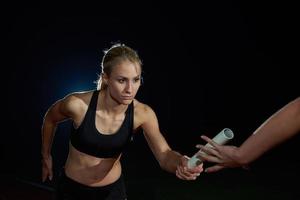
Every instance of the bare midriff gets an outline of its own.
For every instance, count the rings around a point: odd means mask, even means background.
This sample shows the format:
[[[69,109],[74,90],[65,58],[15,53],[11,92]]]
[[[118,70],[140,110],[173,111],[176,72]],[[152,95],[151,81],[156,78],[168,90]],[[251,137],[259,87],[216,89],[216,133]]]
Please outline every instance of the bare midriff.
[[[66,176],[75,181],[88,186],[95,187],[108,185],[116,181],[120,177],[121,173],[121,164],[119,158],[121,157],[115,158],[98,158],[81,152],[75,149],[70,142],[70,147],[68,157],[65,166],[65,172]]]

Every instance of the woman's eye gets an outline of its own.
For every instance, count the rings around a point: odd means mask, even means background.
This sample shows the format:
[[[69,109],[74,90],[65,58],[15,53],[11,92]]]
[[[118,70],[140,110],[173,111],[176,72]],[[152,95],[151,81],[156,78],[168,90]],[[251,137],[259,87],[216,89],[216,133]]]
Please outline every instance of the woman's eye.
[[[134,82],[139,82],[140,80],[140,78],[136,78],[135,80],[134,78]]]
[[[120,83],[124,83],[125,80],[123,79],[119,79],[118,82]]]

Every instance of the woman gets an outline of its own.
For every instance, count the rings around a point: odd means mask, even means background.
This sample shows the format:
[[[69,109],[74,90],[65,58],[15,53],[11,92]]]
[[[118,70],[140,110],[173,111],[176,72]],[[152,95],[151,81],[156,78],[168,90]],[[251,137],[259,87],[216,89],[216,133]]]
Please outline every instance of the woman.
[[[69,119],[73,120],[73,126],[70,138],[69,153],[57,189],[57,199],[126,199],[126,193],[122,176],[120,158],[123,150],[131,139],[133,131],[142,128],[146,139],[150,147],[161,167],[171,173],[175,173],[178,178],[186,180],[195,180],[203,170],[202,165],[192,169],[187,169],[186,165],[188,158],[172,150],[169,146],[159,130],[159,126],[155,112],[147,105],[142,103],[134,98],[141,84],[141,79],[142,63],[136,51],[124,45],[116,44],[106,51],[102,60],[102,72],[98,81],[97,90],[70,94],[54,103],[48,110],[44,118],[42,129],[42,155],[43,159],[42,178],[44,182],[48,177],[51,181],[53,175],[52,168],[51,146],[55,131],[55,129],[59,122]]]

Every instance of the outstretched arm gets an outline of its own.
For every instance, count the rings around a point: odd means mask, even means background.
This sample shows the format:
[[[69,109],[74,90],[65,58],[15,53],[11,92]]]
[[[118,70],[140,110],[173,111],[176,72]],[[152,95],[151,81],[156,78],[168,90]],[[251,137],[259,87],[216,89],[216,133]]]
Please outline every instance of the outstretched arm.
[[[143,111],[142,122],[141,126],[144,132],[145,137],[151,149],[159,163],[162,169],[172,173],[176,174],[178,178],[186,180],[195,180],[203,170],[202,165],[199,166],[192,169],[188,169],[187,166],[188,157],[184,156],[177,152],[171,149],[163,136],[160,131],[158,123],[157,118],[154,112],[149,106],[143,105]]]
[[[205,161],[213,162],[218,163],[214,166],[206,169],[207,172],[214,172],[224,168],[233,167],[239,167],[244,166],[252,162],[261,156],[267,151],[287,140],[295,135],[300,132],[300,97],[292,101],[279,110],[266,120],[249,138],[245,140],[243,144],[239,147],[223,145],[219,145],[215,143],[209,138],[203,135],[202,138],[213,146],[212,148],[207,148],[202,145],[196,145],[204,151],[207,155],[203,154],[198,157]]]

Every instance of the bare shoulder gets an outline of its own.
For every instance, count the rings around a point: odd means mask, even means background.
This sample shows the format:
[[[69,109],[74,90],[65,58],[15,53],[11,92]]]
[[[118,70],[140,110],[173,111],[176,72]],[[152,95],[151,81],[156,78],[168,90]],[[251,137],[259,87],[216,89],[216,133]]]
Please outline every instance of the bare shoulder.
[[[135,118],[141,119],[142,121],[150,118],[156,118],[156,115],[154,111],[150,106],[139,101],[135,99],[134,102],[134,110]]]
[[[134,125],[135,127],[139,127],[143,129],[145,133],[149,134],[152,133],[159,132],[159,128],[158,121],[157,117],[153,109],[148,105],[140,102],[136,100],[134,100]]]
[[[93,91],[86,91],[82,92],[74,92],[67,95],[62,99],[62,108],[64,111],[65,112],[75,114],[83,111],[87,108],[92,95]]]
[[[89,103],[90,99],[92,95],[93,91],[85,91],[81,92],[74,92],[67,95],[63,98],[63,101],[67,103],[67,102],[70,103]]]

